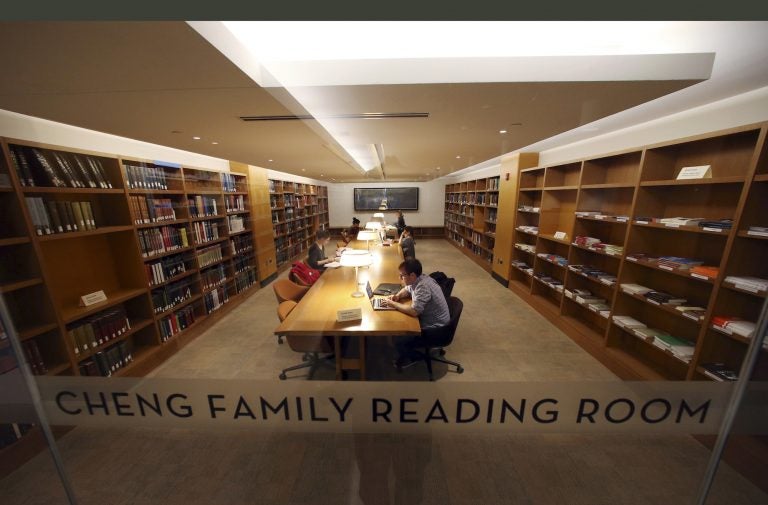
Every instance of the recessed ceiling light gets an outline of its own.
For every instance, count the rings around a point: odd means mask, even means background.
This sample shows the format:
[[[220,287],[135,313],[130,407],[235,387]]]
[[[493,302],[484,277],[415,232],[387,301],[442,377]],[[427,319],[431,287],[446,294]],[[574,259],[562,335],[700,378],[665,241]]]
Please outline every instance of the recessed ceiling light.
[[[507,132],[507,130],[499,130],[499,133],[502,134],[506,134]]]
[[[306,169],[302,168],[301,170],[302,172],[306,172]]]
[[[456,159],[460,159],[461,157],[462,156],[458,155],[457,154]]]
[[[273,159],[268,159],[268,162],[273,162]]]
[[[218,145],[218,142],[214,142],[216,141],[212,142],[213,145]]]
[[[436,170],[438,171],[441,170],[441,167],[436,167],[435,171]]]
[[[202,138],[198,136],[194,136],[193,138],[192,136],[193,140],[199,140]]]
[[[321,177],[324,177],[324,174],[320,174]]]

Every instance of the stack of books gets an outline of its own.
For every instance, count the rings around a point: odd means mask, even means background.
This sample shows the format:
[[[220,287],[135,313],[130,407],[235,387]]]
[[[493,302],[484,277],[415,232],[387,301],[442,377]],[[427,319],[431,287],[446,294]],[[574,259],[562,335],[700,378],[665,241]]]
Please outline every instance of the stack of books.
[[[621,246],[611,244],[599,243],[601,244],[596,244],[591,248],[597,251],[602,252],[609,255],[616,256],[620,256],[623,254],[624,248]]]
[[[713,328],[728,334],[735,334],[747,338],[751,338],[754,334],[756,327],[755,323],[743,320],[734,316],[714,316],[712,319]]]
[[[706,312],[704,307],[679,305],[675,307],[675,310],[680,311],[684,317],[691,319],[697,322],[703,321]]]
[[[515,247],[524,251],[531,253],[535,253],[535,246],[533,245],[522,243],[515,243]]]
[[[716,220],[707,220],[699,222],[698,225],[703,230],[708,231],[721,232],[725,230],[730,230],[733,225],[733,220],[729,219],[720,219]]]
[[[602,215],[602,213],[598,211],[576,211],[575,214],[578,217],[594,217],[600,215]]]
[[[768,227],[754,226],[750,226],[747,232],[748,235],[753,236],[768,237]]]
[[[695,347],[693,342],[666,334],[656,334],[654,336],[653,345],[661,349],[669,351],[676,357],[681,360],[689,363],[693,356]]]
[[[518,225],[517,230],[527,233],[535,235],[537,235],[539,230],[537,226],[519,226]]]
[[[517,260],[512,260],[512,265],[521,270],[525,272],[526,274],[531,275],[533,274],[533,268],[523,261]]]
[[[653,218],[650,222],[656,222],[660,224],[670,227],[691,226],[696,226],[705,219],[703,218],[697,218],[675,217],[669,218]]]
[[[538,253],[537,256],[549,262],[557,264],[563,266],[567,266],[567,259],[561,256],[552,254],[544,253]]]
[[[518,210],[524,212],[539,213],[540,211],[540,207],[537,207],[525,205],[518,206]]]
[[[628,283],[624,283],[620,285],[621,290],[629,294],[636,295],[643,295],[651,291],[651,289],[641,285]]]
[[[556,279],[548,276],[542,272],[539,272],[534,274],[540,281],[558,291],[563,292],[563,283]]]
[[[627,256],[627,260],[635,262],[644,262],[653,263],[658,261],[658,257],[653,256],[648,254],[637,252],[639,253],[632,253]]]
[[[725,364],[720,362],[715,362],[711,363],[703,363],[701,366],[705,375],[717,381],[734,381],[738,380],[738,376],[735,371],[734,371]]]
[[[572,265],[568,268],[573,271],[598,280],[598,281],[609,286],[613,286],[616,282],[617,278],[613,275],[593,267],[585,265]]]
[[[591,248],[593,245],[601,243],[601,240],[597,238],[585,236],[576,236],[573,243],[578,246],[582,247]]]
[[[618,326],[630,330],[631,333],[636,329],[646,328],[646,325],[629,316],[618,316],[614,315],[612,318],[614,323]]]
[[[649,302],[659,305],[681,305],[687,302],[687,299],[683,298],[677,298],[670,294],[660,291],[656,291],[652,290],[643,294],[644,297],[648,299]]]
[[[726,276],[725,281],[737,288],[755,293],[759,293],[768,290],[768,280],[756,277],[740,276]]]
[[[659,258],[657,263],[659,268],[667,270],[689,270],[696,266],[702,265],[703,261],[683,257],[671,256],[663,256]]]
[[[690,269],[690,275],[699,278],[709,280],[713,279],[717,277],[719,273],[719,267],[702,265],[697,265]]]

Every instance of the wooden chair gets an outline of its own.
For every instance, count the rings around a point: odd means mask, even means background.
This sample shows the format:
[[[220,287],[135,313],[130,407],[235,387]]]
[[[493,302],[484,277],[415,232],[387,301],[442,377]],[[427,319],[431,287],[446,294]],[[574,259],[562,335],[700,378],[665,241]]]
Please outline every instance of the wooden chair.
[[[310,368],[310,378],[312,377],[315,367],[326,362],[334,363],[333,349],[333,345],[329,337],[317,336],[287,336],[286,338],[292,350],[298,352],[303,353],[302,359],[302,363],[285,369],[280,373],[279,377],[282,381],[287,379],[286,373],[292,371],[305,368]],[[294,308],[298,305],[295,301],[288,300],[279,304],[277,310],[278,316],[281,322],[285,320]],[[321,353],[331,354],[321,357]]]
[[[278,314],[280,317],[280,311],[282,306],[285,313],[286,318],[288,314],[293,308],[292,306],[288,309],[289,305],[283,306],[283,303],[288,301],[293,302],[294,307],[299,302],[309,289],[309,287],[297,285],[289,280],[283,279],[279,279],[273,283],[273,290],[279,305],[278,308]],[[277,339],[279,344],[283,344],[282,336],[277,334]],[[284,318],[284,317],[281,317],[281,322]]]

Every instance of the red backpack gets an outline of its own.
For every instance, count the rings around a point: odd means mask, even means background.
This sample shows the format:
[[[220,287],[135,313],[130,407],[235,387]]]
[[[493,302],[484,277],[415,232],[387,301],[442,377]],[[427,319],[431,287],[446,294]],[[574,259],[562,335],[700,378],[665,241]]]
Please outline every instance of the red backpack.
[[[316,282],[320,275],[320,271],[312,268],[303,262],[299,261],[295,261],[292,265],[291,272],[301,281],[307,285],[311,285]]]

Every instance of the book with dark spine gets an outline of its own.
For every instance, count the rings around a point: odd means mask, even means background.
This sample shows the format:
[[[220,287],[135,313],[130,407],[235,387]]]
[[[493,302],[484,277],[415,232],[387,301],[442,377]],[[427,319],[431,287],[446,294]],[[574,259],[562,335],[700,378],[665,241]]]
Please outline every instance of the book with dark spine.
[[[73,201],[69,203],[74,214],[75,221],[78,225],[78,229],[81,231],[86,231],[87,229],[79,202]]]
[[[78,156],[73,154],[72,157],[74,161],[74,166],[76,166],[82,180],[86,183],[89,188],[96,188],[98,187],[93,177],[93,174],[89,172],[88,168],[84,165],[82,161]]]
[[[55,205],[57,208],[60,219],[65,232],[69,232],[73,231],[72,227],[72,223],[67,212],[67,202],[61,201],[56,201]]]
[[[87,201],[81,202],[81,206],[83,210],[86,222],[90,224],[90,229],[96,229],[95,219],[93,213],[91,203],[92,202]]]
[[[29,163],[23,150],[14,146],[9,149],[12,157],[13,162],[16,167],[17,172],[20,183],[24,186],[35,186],[35,182],[30,168]]]
[[[71,203],[73,202],[64,202],[64,207],[66,211],[67,216],[67,220],[71,225],[71,231],[79,231],[78,224],[78,220],[76,219]]]
[[[48,208],[48,211],[53,223],[54,231],[57,233],[63,233],[64,229],[58,210],[57,206],[55,201],[48,200],[46,204]]]
[[[43,201],[42,197],[37,197],[33,199],[38,210],[38,214],[40,217],[43,230],[45,234],[49,234],[53,233],[53,229],[51,223],[51,221],[49,217]]]
[[[47,180],[47,185],[57,187],[66,187],[67,185],[64,181],[54,169],[42,152],[34,148],[30,148],[31,152],[39,167],[44,173]]]

